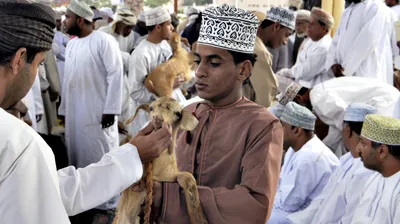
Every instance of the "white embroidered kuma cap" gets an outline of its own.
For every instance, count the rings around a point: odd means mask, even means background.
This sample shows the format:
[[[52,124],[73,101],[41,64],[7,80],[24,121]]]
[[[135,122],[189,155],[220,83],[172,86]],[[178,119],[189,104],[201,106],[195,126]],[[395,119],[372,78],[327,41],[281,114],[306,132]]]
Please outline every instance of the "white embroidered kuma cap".
[[[287,27],[292,30],[295,30],[296,14],[295,12],[289,9],[278,7],[272,7],[267,14],[267,18],[265,19],[275,22],[277,22],[286,27]]]
[[[225,5],[205,9],[202,15],[202,23],[198,40],[198,44],[208,45],[214,47],[228,50],[243,53],[253,54],[257,30],[259,21],[253,13],[231,6],[230,6],[223,4]]]
[[[164,23],[165,22],[172,19],[168,11],[165,7],[156,7],[158,8],[153,8],[148,11],[145,12],[145,18],[146,26],[153,26]]]

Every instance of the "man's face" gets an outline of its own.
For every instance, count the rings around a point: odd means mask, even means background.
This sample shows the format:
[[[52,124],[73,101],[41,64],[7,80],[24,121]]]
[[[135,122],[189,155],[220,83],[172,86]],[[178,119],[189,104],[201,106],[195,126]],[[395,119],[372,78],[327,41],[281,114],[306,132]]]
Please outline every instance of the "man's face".
[[[66,19],[64,21],[64,26],[66,29],[66,33],[70,34],[68,35],[72,35],[76,36],[80,34],[80,28],[78,24],[79,21],[77,20],[82,20],[82,18],[77,17],[74,13],[69,10],[68,9],[65,15]]]
[[[357,148],[355,148],[351,146],[354,144],[350,143],[354,141],[359,143],[360,141],[360,136],[356,133],[351,131],[349,124],[343,123],[342,134],[342,140],[346,150],[350,152],[353,158],[356,158],[361,157],[356,149]]]
[[[372,170],[379,171],[380,169],[380,164],[378,158],[379,156],[377,150],[372,147],[372,142],[364,137],[360,136],[360,141],[356,148],[357,153],[360,155],[361,159],[363,162],[365,167]]]
[[[15,69],[9,69],[9,84],[6,91],[6,96],[1,106],[3,108],[7,108],[14,105],[20,101],[28,92],[32,86],[36,76],[39,64],[43,62],[45,58],[45,52],[41,52],[37,53],[35,57],[31,63],[27,63],[26,50],[23,54],[20,48],[13,58],[11,62],[10,67]]]
[[[196,87],[199,97],[212,102],[218,102],[232,96],[232,94],[237,88],[241,88],[242,81],[238,79],[238,75],[241,69],[242,63],[235,65],[234,62],[233,57],[227,50],[199,44],[196,49],[195,56],[195,62],[196,66],[195,70],[196,80]]]
[[[307,30],[308,37],[314,41],[318,41],[318,38],[325,35],[326,33],[327,32],[325,27],[321,25],[317,19],[312,16],[311,15],[310,22],[310,23]]]
[[[292,125],[289,124],[283,121],[281,121],[283,129],[284,135],[283,149],[287,149],[292,146],[293,140],[293,132]]]
[[[273,37],[272,42],[272,48],[278,48],[283,45],[286,45],[288,41],[289,36],[292,35],[293,31],[290,29],[284,26],[279,25],[279,28],[276,28],[276,35]]]
[[[305,38],[303,37],[307,36],[307,30],[309,23],[309,22],[302,20],[296,20],[295,31],[296,29],[296,35],[300,38]]]
[[[171,20],[169,20],[165,22],[161,25],[161,35],[162,39],[167,40],[169,40],[171,38],[172,34],[173,27],[171,23]]]
[[[260,28],[258,35],[262,40],[265,45],[271,48],[278,48],[283,45],[286,45],[288,41],[288,37],[294,32],[292,30],[284,26],[282,26],[278,23],[275,23],[265,28]]]
[[[126,37],[130,35],[134,27],[133,25],[131,26],[121,23],[123,22],[118,22],[117,26],[118,32],[116,33],[118,33],[124,37]]]

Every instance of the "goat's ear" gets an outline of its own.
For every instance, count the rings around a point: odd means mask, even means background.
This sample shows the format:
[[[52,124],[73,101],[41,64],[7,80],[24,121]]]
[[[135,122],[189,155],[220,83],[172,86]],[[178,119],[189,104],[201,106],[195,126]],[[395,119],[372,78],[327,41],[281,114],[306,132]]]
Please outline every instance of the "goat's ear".
[[[180,125],[180,128],[187,131],[191,131],[192,130],[197,126],[198,122],[197,118],[188,111],[186,110],[182,110]]]
[[[134,116],[133,116],[126,121],[125,124],[125,125],[129,124],[135,119],[138,114],[140,110],[143,110],[149,113],[150,113],[150,105],[148,104],[141,104],[143,105],[139,105],[136,110]]]

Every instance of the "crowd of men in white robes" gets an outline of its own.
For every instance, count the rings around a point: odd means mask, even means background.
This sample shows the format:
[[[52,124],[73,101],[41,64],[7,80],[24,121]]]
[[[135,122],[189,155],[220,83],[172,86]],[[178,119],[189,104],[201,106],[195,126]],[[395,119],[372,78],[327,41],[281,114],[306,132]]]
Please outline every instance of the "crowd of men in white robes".
[[[254,34],[267,27],[283,37],[279,40],[259,34],[253,45],[259,40],[265,45],[265,52],[286,48],[287,67],[281,67],[266,80],[274,80],[278,85],[278,95],[272,96],[273,102],[265,107],[282,123],[284,156],[273,206],[269,211],[265,221],[270,224],[293,223],[299,224],[340,223],[396,223],[400,217],[400,92],[395,87],[394,62],[399,53],[394,25],[400,18],[398,2],[389,0],[385,3],[380,0],[348,0],[336,32],[332,33],[334,19],[330,13],[315,7],[310,10],[303,9],[296,12],[285,8],[275,7],[265,14],[258,12],[241,19],[257,16],[259,22]],[[136,16],[130,9],[123,7],[114,12],[110,9],[97,10],[81,0],[71,0],[66,12],[55,12],[55,35],[45,61],[39,64],[37,75],[30,90],[23,100],[28,110],[24,119],[36,132],[46,135],[61,135],[64,140],[70,167],[60,170],[58,174],[48,173],[42,177],[61,186],[53,189],[50,195],[61,191],[61,199],[66,211],[54,215],[66,216],[78,215],[70,218],[71,223],[84,223],[88,220],[97,224],[106,216],[108,224],[112,222],[121,191],[140,179],[142,171],[139,154],[127,145],[120,146],[125,139],[137,135],[148,124],[149,118],[145,112],[141,112],[132,124],[124,125],[138,106],[153,101],[158,97],[143,85],[147,75],[156,67],[169,59],[173,53],[168,41],[174,31],[183,34],[185,29],[201,18],[201,12],[193,7],[186,10],[188,19],[179,25],[174,22],[174,16],[164,7],[152,8]],[[187,87],[179,75],[174,82],[173,97],[183,106],[204,100],[197,95],[188,100],[180,88]],[[103,172],[110,184],[106,193],[99,188],[92,188]],[[15,125],[24,130],[22,134],[31,135],[32,130],[26,130],[19,124],[10,121],[4,125]],[[273,66],[277,67],[278,59],[267,63],[268,71],[274,71]],[[61,210],[60,203],[54,202],[46,205]],[[49,160],[49,154],[45,154],[39,168]],[[3,172],[0,164],[0,191],[2,187]],[[33,209],[29,215],[41,220]],[[80,176],[85,184],[76,182],[76,176]],[[122,171],[128,163],[133,163],[127,171]],[[229,16],[229,12],[223,12],[219,17]],[[108,169],[121,175],[114,177]],[[36,147],[47,147],[43,141]],[[0,192],[0,200],[6,193]],[[96,195],[104,195],[95,201]],[[119,162],[110,162],[117,157]],[[12,180],[19,178],[15,173]],[[199,32],[206,32],[203,26]],[[249,79],[250,86],[256,86]],[[119,183],[122,177],[126,182]]]

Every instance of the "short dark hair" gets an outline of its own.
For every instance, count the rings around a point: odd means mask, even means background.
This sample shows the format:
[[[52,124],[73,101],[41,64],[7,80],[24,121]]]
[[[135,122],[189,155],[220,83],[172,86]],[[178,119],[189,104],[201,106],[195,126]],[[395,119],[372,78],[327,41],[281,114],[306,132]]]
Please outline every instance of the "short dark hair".
[[[350,133],[350,137],[351,137],[353,130],[356,134],[360,135],[361,133],[362,128],[363,124],[363,122],[357,122],[349,121],[345,121],[343,122],[349,126],[351,132]]]
[[[309,90],[309,89],[305,87],[301,87],[301,88],[298,93],[298,95],[304,96],[302,95],[306,94]]]
[[[165,23],[165,22],[162,23],[150,26],[146,26],[147,30],[150,32],[154,30],[157,25],[163,26]]]
[[[244,53],[233,51],[228,50],[228,51],[232,56],[234,60],[234,64],[236,65],[245,61],[248,60],[252,63],[252,65],[253,67],[257,59],[257,55],[255,54],[250,54]]]
[[[306,129],[299,127],[296,128],[300,128],[305,132],[306,135],[310,135],[314,133],[314,131],[312,130]],[[293,125],[292,124],[291,129],[293,129],[297,127]]]
[[[228,50],[228,52],[232,55],[234,62],[235,66],[236,65],[245,61],[248,60],[251,62],[251,63],[253,67],[257,59],[257,55],[255,54],[250,54],[237,52]],[[251,75],[250,73],[250,76],[243,82],[243,86],[244,85],[249,83],[249,79]]]
[[[16,48],[14,51],[6,53],[4,52],[0,52],[0,65],[5,65],[11,62],[12,57],[13,57],[18,49],[23,48],[23,46]],[[37,48],[27,48],[26,54],[27,56],[27,63],[32,63],[32,62],[38,53],[41,52],[47,51],[47,49]]]
[[[389,153],[397,159],[400,160],[400,146],[398,145],[394,146],[396,145],[390,145],[379,143],[372,141],[371,144],[372,144],[372,148],[375,149],[382,145],[386,145],[388,148]]]
[[[260,25],[261,28],[264,29],[274,24],[275,24],[275,22],[267,19],[265,19],[265,21],[264,19]],[[281,26],[281,24],[278,25]]]

